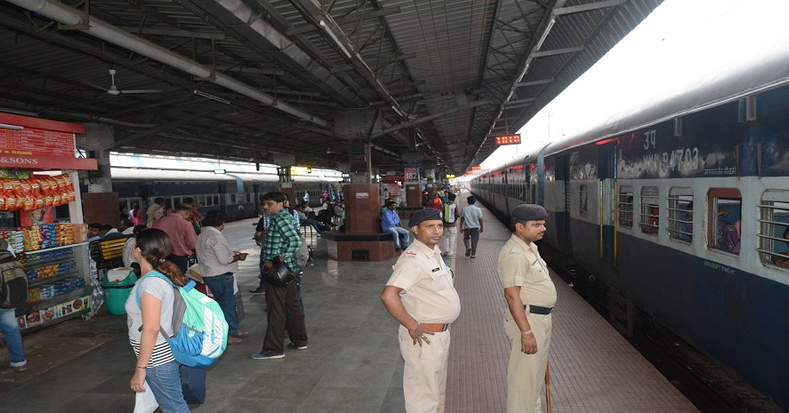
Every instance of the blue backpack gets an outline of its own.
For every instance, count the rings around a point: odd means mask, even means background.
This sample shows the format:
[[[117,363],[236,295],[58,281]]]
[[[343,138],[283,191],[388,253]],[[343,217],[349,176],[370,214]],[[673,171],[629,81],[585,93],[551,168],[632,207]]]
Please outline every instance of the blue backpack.
[[[169,338],[163,327],[159,330],[170,346],[174,357],[181,364],[193,367],[207,367],[213,364],[223,353],[227,345],[228,331],[228,326],[223,313],[218,303],[195,289],[195,283],[192,279],[183,287],[178,287],[162,274],[157,272],[149,272],[141,280],[151,276],[167,280],[179,294],[174,294],[172,327],[175,334]],[[137,304],[140,308],[140,292],[138,287],[136,294]]]

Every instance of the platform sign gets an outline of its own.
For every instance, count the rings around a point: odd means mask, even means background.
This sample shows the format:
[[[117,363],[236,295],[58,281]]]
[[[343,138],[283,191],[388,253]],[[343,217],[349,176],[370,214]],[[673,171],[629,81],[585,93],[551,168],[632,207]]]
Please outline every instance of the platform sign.
[[[521,134],[511,134],[513,135],[495,136],[495,144],[498,146],[504,145],[521,144]]]

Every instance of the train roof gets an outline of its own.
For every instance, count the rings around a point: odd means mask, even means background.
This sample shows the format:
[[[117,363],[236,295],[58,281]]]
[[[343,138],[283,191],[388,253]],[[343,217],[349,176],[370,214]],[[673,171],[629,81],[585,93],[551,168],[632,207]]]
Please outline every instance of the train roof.
[[[639,102],[635,96],[629,108],[612,116],[595,126],[568,139],[549,144],[545,150],[546,154],[558,153],[586,144],[633,131],[723,104],[768,90],[789,84],[789,43],[780,48],[774,49],[763,48],[762,55],[752,61],[746,62],[736,62],[729,67],[723,67],[714,73],[709,73],[698,79],[684,79],[676,81],[665,90],[663,96],[649,98],[645,101]],[[669,87],[674,87],[678,89],[673,91]]]
[[[239,179],[247,183],[266,182],[278,182],[277,165],[257,165],[253,163],[231,161],[227,162],[196,158],[181,158],[175,157],[122,154],[114,153],[110,155],[111,175],[113,180],[124,181],[186,182],[227,181],[235,181]],[[341,172],[337,171],[321,169],[314,169],[308,173],[305,168],[294,168],[292,176],[293,182],[338,182],[342,180]],[[221,168],[225,173],[214,173]]]

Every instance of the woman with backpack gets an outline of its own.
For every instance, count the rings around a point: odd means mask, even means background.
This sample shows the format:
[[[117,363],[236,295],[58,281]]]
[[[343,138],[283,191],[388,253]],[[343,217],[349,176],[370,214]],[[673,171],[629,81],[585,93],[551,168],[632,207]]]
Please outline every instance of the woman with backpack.
[[[178,413],[189,412],[181,387],[180,364],[174,358],[170,346],[160,332],[162,328],[168,337],[173,335],[172,326],[173,306],[175,290],[167,281],[152,275],[163,274],[177,286],[185,286],[187,278],[176,264],[164,258],[172,253],[172,243],[168,235],[161,230],[149,228],[142,231],[137,235],[133,255],[139,263],[143,277],[132,290],[125,306],[128,317],[127,323],[130,343],[137,357],[134,375],[131,380],[131,389],[136,392],[144,392],[146,381],[163,413]],[[140,297],[138,307],[136,296]]]

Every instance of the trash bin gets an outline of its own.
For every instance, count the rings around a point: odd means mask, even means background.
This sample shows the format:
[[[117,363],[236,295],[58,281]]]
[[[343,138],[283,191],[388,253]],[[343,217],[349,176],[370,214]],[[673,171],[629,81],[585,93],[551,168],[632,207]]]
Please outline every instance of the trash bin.
[[[124,267],[109,270],[102,279],[101,285],[104,291],[105,300],[109,313],[115,315],[126,315],[125,304],[137,279],[136,275],[131,268]]]

